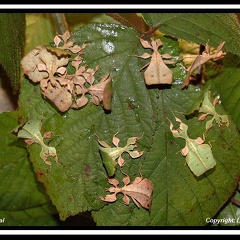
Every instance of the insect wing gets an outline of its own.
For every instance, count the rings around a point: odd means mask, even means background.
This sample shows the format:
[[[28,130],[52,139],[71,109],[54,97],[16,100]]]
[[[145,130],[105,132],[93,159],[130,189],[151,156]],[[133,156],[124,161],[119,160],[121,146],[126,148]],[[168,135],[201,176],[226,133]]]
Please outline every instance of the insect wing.
[[[211,148],[208,144],[202,144],[200,145],[196,145],[195,149],[197,150],[195,151],[189,151],[189,152],[186,159],[188,165],[192,172],[197,176],[199,176],[203,174],[207,171],[212,168],[216,165],[216,162],[214,158],[212,153]]]
[[[72,96],[70,92],[68,90],[66,86],[65,88],[63,88],[61,92],[59,94],[54,100],[53,102],[61,112],[65,112],[66,111],[71,107],[72,103]]]
[[[136,185],[135,182],[135,180],[133,183],[122,188],[121,189],[123,194],[127,195],[132,198],[132,199],[137,206],[139,207],[139,204],[146,209],[150,209],[152,198],[153,184],[150,180],[146,179],[146,178],[139,182],[137,181]]]
[[[138,208],[140,207],[140,205],[144,208],[149,210],[151,206],[151,201],[152,199],[148,197],[148,196],[141,193],[135,192],[128,192],[124,194],[128,195],[130,197]]]
[[[99,147],[99,150],[102,158],[103,164],[106,169],[108,176],[110,177],[114,175],[116,169],[115,166],[118,163],[110,157],[108,153],[102,150],[101,151],[101,147]]]
[[[145,81],[147,85],[160,84],[171,84],[172,82],[172,71],[165,65],[163,61],[158,62],[156,65],[152,60],[144,73]]]

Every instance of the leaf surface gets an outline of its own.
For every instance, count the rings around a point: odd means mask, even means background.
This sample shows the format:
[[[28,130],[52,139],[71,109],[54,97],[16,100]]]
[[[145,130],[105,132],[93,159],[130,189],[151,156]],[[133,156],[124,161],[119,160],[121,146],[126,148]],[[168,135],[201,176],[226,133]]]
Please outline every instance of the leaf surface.
[[[239,38],[240,34],[240,26],[236,14],[232,13],[204,13],[142,13],[143,17],[147,24],[151,26],[158,26],[158,29],[163,33],[170,36],[175,37],[178,39],[183,39],[187,41],[205,45],[207,42],[211,46],[216,48],[222,41],[226,41],[226,44],[224,48],[227,51],[236,54],[240,54],[240,42]]]
[[[213,141],[212,150],[217,166],[199,178],[194,175],[185,164],[185,159],[179,151],[184,147],[184,141],[174,138],[169,128],[169,119],[174,123],[174,115],[182,116],[191,110],[196,101],[202,99],[205,89],[190,85],[188,89],[182,90],[181,85],[186,76],[181,63],[177,63],[172,69],[173,73],[173,85],[166,87],[146,87],[143,74],[139,71],[146,61],[133,56],[142,54],[147,50],[142,48],[136,33],[133,29],[115,24],[103,24],[99,23],[84,26],[70,36],[77,44],[81,45],[85,42],[89,43],[84,52],[83,58],[85,63],[93,69],[99,64],[100,68],[96,75],[96,79],[101,79],[107,72],[111,72],[113,81],[112,92],[112,103],[111,112],[105,112],[102,107],[89,104],[81,109],[71,109],[65,113],[61,113],[48,101],[42,97],[38,84],[34,85],[26,79],[22,82],[19,114],[25,119],[43,119],[43,131],[53,131],[56,136],[47,143],[57,149],[59,164],[53,161],[51,166],[46,165],[39,157],[39,146],[34,144],[29,147],[30,158],[33,164],[35,173],[40,172],[44,173],[37,179],[43,183],[49,196],[56,207],[62,220],[82,212],[91,211],[94,219],[98,226],[181,226],[202,226],[206,224],[205,218],[214,216],[219,209],[228,199],[236,187],[237,179],[239,173],[240,139],[235,125],[230,118],[229,129],[225,125],[220,128],[214,124],[205,141]],[[118,146],[122,147],[129,137],[143,136],[138,142],[138,149],[145,152],[140,158],[133,159],[127,154],[123,156],[126,162],[122,169],[132,180],[139,175],[139,169],[144,178],[148,178],[154,184],[150,215],[145,209],[137,209],[133,202],[126,206],[122,204],[121,196],[113,203],[106,203],[100,200],[98,196],[104,196],[105,188],[109,187],[107,180],[107,174],[102,162],[98,146],[98,138],[107,143],[111,143],[112,137],[117,131],[120,141]],[[197,116],[186,120],[189,127],[189,137],[194,139],[202,135],[205,130],[205,123],[199,122]],[[178,43],[173,40],[162,38],[163,46],[160,53],[168,53],[171,48],[171,56],[178,56]],[[115,177],[120,181],[121,177],[118,170]]]
[[[5,112],[0,115],[0,132],[1,136],[0,141],[0,157],[1,161],[0,166],[0,179],[1,183],[0,190],[0,211],[1,219],[5,218],[4,223],[0,223],[2,227],[9,226],[54,226],[57,224],[52,215],[52,214],[56,214],[56,210],[48,197],[42,184],[36,180],[36,176],[32,169],[32,165],[28,158],[28,154],[24,142],[13,134],[11,132],[15,127],[18,122],[18,116],[17,112]],[[38,171],[37,175],[41,175],[42,173]]]
[[[25,39],[25,29],[26,25],[25,20],[25,13],[0,13],[0,29],[2,37],[0,43],[0,47],[1,53],[0,58],[0,62],[6,72],[11,84],[12,89],[14,94],[18,93],[20,86],[20,72],[21,70],[20,63],[22,56],[23,58]]]

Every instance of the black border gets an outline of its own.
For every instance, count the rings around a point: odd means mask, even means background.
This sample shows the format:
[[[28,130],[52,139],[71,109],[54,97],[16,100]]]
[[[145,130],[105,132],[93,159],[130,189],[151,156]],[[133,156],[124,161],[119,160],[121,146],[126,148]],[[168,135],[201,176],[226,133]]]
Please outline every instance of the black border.
[[[84,4],[72,4],[74,3],[66,4],[45,4],[41,2],[39,4],[35,2],[34,4],[0,4],[0,12],[7,13],[25,13],[32,12],[41,13],[46,12],[50,13],[54,12],[65,13],[92,13],[115,12],[119,12],[134,13],[138,12],[157,13],[219,13],[230,13],[234,12],[236,13],[240,12],[240,4],[202,4],[204,3],[196,4],[128,4],[90,4],[92,3]],[[63,7],[66,6],[66,8]],[[226,8],[223,7],[226,6]]]
[[[106,231],[108,231],[109,235],[132,235],[132,230],[134,235],[185,235],[188,230],[190,235],[207,235],[240,234],[240,227],[223,226],[219,227],[209,226],[198,227],[192,226],[157,226],[151,227],[147,226],[136,226],[126,227],[118,226],[108,227],[96,226],[92,227],[84,226],[58,226],[54,227],[44,226],[39,227],[29,226],[30,227],[24,226],[0,226],[0,235],[24,235],[24,237],[35,235],[48,235],[49,231],[53,232],[50,236],[59,235],[106,235]],[[115,12],[123,12],[132,13],[137,12],[160,13],[207,13],[240,13],[240,4],[232,3],[239,6],[231,8],[231,5],[225,4],[228,8],[224,9],[218,5],[224,6],[224,4],[215,4],[216,8],[206,8],[209,4],[194,4],[180,4],[183,6],[187,6],[187,8],[177,8],[173,3],[171,8],[161,8],[164,4],[152,4],[156,8],[149,8],[151,4],[144,4],[149,6],[146,9],[138,7],[138,4],[131,4],[131,6],[136,5],[136,8],[126,8],[128,4],[117,4],[118,6],[122,5],[122,8],[96,8],[94,3],[92,8],[85,8],[86,4],[50,4],[52,6],[57,6],[57,8],[46,8],[49,4],[45,4],[42,0],[40,4],[34,4],[22,3],[17,5],[21,5],[21,8],[16,7],[16,4],[7,3],[13,7],[5,8],[5,4],[0,4],[0,13],[25,13],[32,12],[41,13],[46,12],[51,13],[51,12],[74,13],[92,13]],[[63,6],[66,5],[69,7],[67,8],[58,9],[59,5]],[[114,7],[114,4],[97,4],[97,5],[108,6],[110,5]],[[36,8],[36,5],[41,6],[45,6],[42,8]],[[37,232],[33,234],[32,230]],[[27,8],[23,8],[24,4]],[[85,234],[87,230],[89,234]],[[193,8],[188,8],[191,5]],[[69,8],[70,5],[74,8]],[[202,8],[198,7],[202,5]],[[124,233],[121,233],[122,229]],[[29,234],[25,234],[29,231]],[[143,6],[142,2],[140,5]]]

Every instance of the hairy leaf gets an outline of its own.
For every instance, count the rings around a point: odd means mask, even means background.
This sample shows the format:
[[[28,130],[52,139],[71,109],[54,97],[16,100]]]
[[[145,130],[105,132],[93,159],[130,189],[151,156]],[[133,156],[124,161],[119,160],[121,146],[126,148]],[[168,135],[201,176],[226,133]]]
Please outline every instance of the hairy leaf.
[[[51,130],[56,135],[50,143],[57,148],[59,164],[46,165],[40,158],[38,145],[34,144],[28,149],[35,172],[43,172],[38,178],[44,185],[49,196],[56,207],[62,220],[82,212],[91,211],[95,222],[100,226],[151,226],[191,226],[202,226],[206,224],[206,218],[214,216],[219,209],[229,198],[235,188],[240,167],[239,158],[239,134],[233,122],[229,118],[229,128],[213,126],[206,137],[206,142],[213,139],[212,152],[217,163],[215,168],[197,178],[184,164],[179,149],[184,148],[184,141],[173,136],[169,128],[169,119],[174,122],[172,113],[184,113],[189,112],[196,100],[202,99],[205,89],[190,85],[188,89],[182,90],[181,86],[186,76],[180,61],[171,69],[173,73],[173,82],[170,88],[146,88],[143,74],[138,70],[144,65],[144,60],[133,56],[143,54],[146,50],[142,48],[135,30],[116,24],[103,24],[99,23],[84,26],[72,34],[70,38],[80,45],[88,41],[88,46],[84,52],[83,59],[90,68],[100,67],[96,74],[98,80],[107,72],[111,73],[112,79],[112,113],[105,113],[100,106],[90,104],[81,109],[71,109],[65,113],[59,113],[49,102],[42,98],[40,89],[25,78],[22,83],[19,104],[19,114],[25,119],[43,119],[43,132]],[[102,140],[108,143],[112,142],[112,136],[119,131],[119,139],[125,143],[130,136],[144,135],[138,142],[138,146],[144,153],[141,158],[132,160],[128,153],[124,157],[125,161],[124,171],[131,179],[135,179],[140,169],[143,176],[151,180],[154,185],[150,215],[145,209],[138,209],[132,201],[127,205],[123,205],[120,193],[114,204],[105,203],[98,197],[104,195],[105,189],[110,186],[106,181],[107,176],[99,152],[97,135]],[[195,139],[205,131],[205,124],[201,122],[195,116],[186,120],[189,130],[189,137]],[[167,38],[161,38],[163,45],[160,53],[165,54],[170,48],[174,57],[178,55],[178,42]],[[120,182],[122,177],[120,172],[116,171],[116,179]],[[220,104],[221,111],[225,113]]]
[[[211,46],[216,48],[220,42],[225,41],[225,50],[232,53],[236,54],[240,54],[240,27],[239,22],[235,13],[205,13],[153,13],[155,14],[147,13],[142,13],[142,15],[147,24],[154,27],[157,26],[160,31],[165,34],[169,36],[174,37],[178,39],[183,39],[187,41],[205,45],[207,41]]]

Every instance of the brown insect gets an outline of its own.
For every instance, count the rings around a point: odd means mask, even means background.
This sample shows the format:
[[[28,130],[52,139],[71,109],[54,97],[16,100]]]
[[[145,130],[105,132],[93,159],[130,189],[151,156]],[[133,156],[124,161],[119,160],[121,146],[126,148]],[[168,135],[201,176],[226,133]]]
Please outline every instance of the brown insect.
[[[100,196],[100,200],[107,202],[115,202],[117,198],[116,194],[121,193],[124,195],[123,198],[123,203],[127,205],[129,205],[130,201],[130,197],[138,208],[140,208],[140,205],[144,208],[148,210],[150,209],[151,205],[152,198],[153,184],[149,179],[140,177],[136,177],[134,181],[130,185],[130,178],[127,174],[127,176],[123,178],[123,180],[124,186],[120,188],[118,187],[119,183],[116,179],[112,178],[108,178],[108,182],[114,186],[107,189],[107,191],[113,194],[109,194],[104,197]]]
[[[207,42],[205,47],[205,51],[202,52],[202,54],[196,56],[193,62],[189,68],[187,70],[187,75],[185,80],[182,85],[182,89],[188,86],[191,79],[191,74],[200,66],[204,64],[210,60],[216,61],[222,58],[227,54],[221,50],[224,48],[225,42],[221,42],[223,43],[220,43],[216,50],[212,55],[210,52],[210,47]]]
[[[140,56],[136,56],[145,59],[151,57],[151,61],[145,65],[139,70],[141,71],[147,67],[146,71],[144,73],[145,82],[147,85],[160,84],[172,84],[172,80],[173,76],[172,72],[167,66],[164,62],[163,58],[164,58],[168,59],[172,57],[168,54],[161,55],[158,50],[159,47],[162,46],[162,41],[161,43],[160,39],[155,40],[151,40],[151,44],[147,41],[140,38],[141,45],[145,48],[149,48],[153,50],[152,54],[145,53]]]

